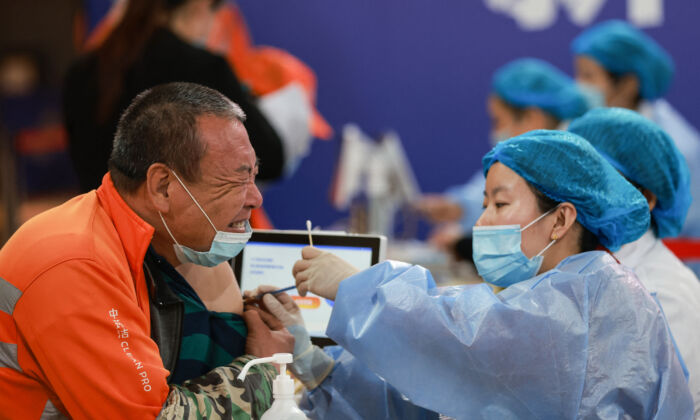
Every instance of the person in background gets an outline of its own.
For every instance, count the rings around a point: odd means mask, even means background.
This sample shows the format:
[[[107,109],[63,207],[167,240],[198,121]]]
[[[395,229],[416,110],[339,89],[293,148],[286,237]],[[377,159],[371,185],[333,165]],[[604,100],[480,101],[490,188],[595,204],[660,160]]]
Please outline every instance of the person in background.
[[[599,104],[611,107],[619,107],[634,110],[657,124],[671,137],[687,162],[690,173],[690,189],[693,199],[681,233],[684,236],[700,236],[700,134],[663,98],[670,86],[674,75],[674,65],[672,59],[662,46],[638,29],[623,21],[613,20],[600,23],[586,30],[573,40],[571,47],[574,55],[575,77],[578,82],[599,97]]]
[[[99,186],[105,173],[119,116],[136,95],[146,89],[162,83],[181,81],[197,83],[217,90],[241,106],[247,117],[244,124],[257,155],[261,160],[259,180],[273,180],[281,177],[284,169],[284,147],[278,135],[255,104],[254,99],[241,84],[225,59],[202,48],[221,0],[141,0],[128,2],[121,20],[97,49],[82,57],[72,66],[66,77],[64,93],[64,119],[69,138],[70,153],[83,191],[88,191]]]
[[[474,228],[474,261],[480,275],[489,283],[506,288],[497,294],[486,284],[437,288],[429,272],[421,267],[388,260],[361,272],[334,255],[306,246],[293,270],[300,295],[310,292],[335,301],[327,335],[343,347],[323,353],[306,344],[294,320],[294,307],[283,297],[264,296],[265,307],[295,334],[295,361],[311,376],[305,380],[315,387],[304,399],[302,406],[321,417],[339,406],[375,406],[377,418],[396,409],[367,391],[372,387],[348,382],[351,372],[355,380],[363,370],[378,375],[409,399],[404,405],[414,404],[458,419],[581,418],[648,418],[689,419],[694,407],[682,363],[661,308],[630,269],[620,264],[609,252],[595,250],[601,245],[613,251],[640,238],[649,228],[649,208],[645,197],[584,139],[566,131],[536,130],[497,144],[483,159],[486,182],[483,211]]]
[[[185,262],[212,268],[234,257],[243,248],[251,233],[248,217],[263,200],[255,184],[257,159],[243,124],[245,116],[240,107],[213,89],[190,83],[173,83],[154,87],[138,95],[124,113],[117,128],[109,169],[100,187],[41,214],[21,226],[0,251],[0,388],[13,391],[0,393],[0,412],[5,419],[73,418],[194,419],[240,419],[257,418],[270,407],[275,368],[264,364],[242,383],[235,377],[253,356],[264,357],[293,350],[293,336],[278,322],[252,308],[241,315],[208,312],[202,296],[174,268]]]
[[[690,180],[685,160],[670,137],[658,126],[635,112],[619,108],[598,108],[571,122],[569,131],[584,137],[626,178],[641,191],[648,201],[651,214],[651,228],[636,241],[624,245],[614,254],[619,261],[633,269],[641,282],[659,301],[689,373],[689,384],[695,403],[695,417],[700,419],[700,335],[697,331],[700,320],[700,282],[693,272],[680,261],[663,243],[660,239],[678,236],[680,232],[691,200],[689,185]]]
[[[48,83],[47,74],[46,55],[38,48],[18,47],[0,52],[0,196],[0,225],[0,243],[4,243],[21,223],[36,214],[36,208],[53,202],[58,204],[75,195],[77,184],[67,146],[66,136],[61,123],[60,100],[57,90]]]
[[[492,92],[487,100],[488,110],[491,120],[490,142],[492,146],[503,140],[536,129],[549,129],[564,128],[568,121],[585,113],[588,108],[586,99],[570,77],[548,63],[534,58],[522,58],[510,62],[496,71],[492,79]],[[448,223],[437,229],[429,240],[440,248],[451,249],[457,243],[457,254],[466,259],[471,259],[471,229],[481,213],[485,180],[482,171],[477,171],[466,184],[450,188],[443,195],[428,195],[417,203],[418,210],[431,221],[437,223]],[[455,242],[464,235],[468,235],[465,239]]]

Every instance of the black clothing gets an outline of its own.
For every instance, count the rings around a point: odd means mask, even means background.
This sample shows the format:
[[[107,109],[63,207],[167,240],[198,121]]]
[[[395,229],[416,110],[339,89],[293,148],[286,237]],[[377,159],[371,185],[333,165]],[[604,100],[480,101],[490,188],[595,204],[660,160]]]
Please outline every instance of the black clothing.
[[[158,346],[164,366],[171,373],[168,377],[168,383],[172,382],[179,355],[182,339],[184,311],[184,305],[182,301],[168,286],[160,273],[161,259],[150,246],[144,260],[144,273],[149,286],[151,329],[151,337]]]
[[[262,180],[275,180],[283,174],[284,156],[282,142],[274,130],[254,104],[252,98],[244,89],[224,58],[189,44],[167,29],[161,28],[156,30],[147,43],[141,56],[126,74],[123,91],[108,121],[101,124],[97,122],[98,85],[97,55],[93,52],[77,60],[70,69],[66,78],[64,94],[64,116],[69,138],[70,152],[83,192],[99,187],[106,170],[119,117],[135,96],[144,90],[159,84],[178,81],[198,83],[219,91],[241,106],[247,117],[245,124],[251,142],[261,163],[257,179]]]

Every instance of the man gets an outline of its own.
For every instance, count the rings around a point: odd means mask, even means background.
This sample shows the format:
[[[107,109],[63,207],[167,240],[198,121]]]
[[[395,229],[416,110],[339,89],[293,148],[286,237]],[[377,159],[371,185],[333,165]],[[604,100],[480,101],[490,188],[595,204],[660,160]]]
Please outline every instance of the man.
[[[246,118],[238,106],[212,89],[190,83],[173,83],[155,87],[137,96],[121,117],[108,172],[99,188],[40,215],[23,225],[0,251],[0,382],[5,392],[0,393],[0,412],[9,419],[61,418],[66,415],[75,419],[114,418],[256,418],[270,406],[270,385],[276,370],[267,364],[243,383],[234,381],[237,373],[250,356],[239,357],[181,385],[168,385],[168,376],[178,364],[182,329],[182,303],[166,279],[178,276],[172,267],[186,261],[211,266],[231,258],[246,244],[250,211],[261,204],[261,195],[254,183],[257,170],[256,156],[242,122]],[[253,309],[243,314],[249,330],[245,351],[258,357],[292,350],[293,338],[281,325],[268,320],[268,327]]]
[[[134,97],[145,89],[161,84],[176,81],[194,82],[221,92],[244,109],[247,116],[245,125],[257,152],[266,162],[258,177],[263,180],[275,180],[283,175],[285,148],[278,134],[224,58],[201,48],[214,19],[217,7],[223,2],[218,0],[145,0],[126,2],[115,7],[123,9],[123,14],[114,28],[96,49],[77,59],[68,71],[65,81],[63,100],[64,121],[68,137],[69,148],[82,193],[98,187],[107,168],[119,116]]]

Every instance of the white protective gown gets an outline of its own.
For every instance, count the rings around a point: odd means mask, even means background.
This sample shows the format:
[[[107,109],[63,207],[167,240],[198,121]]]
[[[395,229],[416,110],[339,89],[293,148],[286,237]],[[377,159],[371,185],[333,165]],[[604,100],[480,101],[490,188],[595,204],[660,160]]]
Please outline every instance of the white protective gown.
[[[422,267],[389,261],[377,265],[343,281],[339,288],[327,334],[367,367],[416,404],[457,419],[514,419],[587,418],[692,419],[693,405],[687,382],[662,311],[631,270],[617,263],[609,254],[598,251],[579,254],[565,259],[553,270],[509,287],[496,296],[487,284],[437,289],[429,272]],[[336,401],[354,393],[366,394],[362,389],[345,385],[335,393]],[[321,402],[331,401],[332,388],[329,382],[324,389],[313,391],[326,396],[314,404],[324,412]],[[375,418],[385,418],[379,410]]]
[[[700,419],[700,282],[693,272],[687,267],[649,230],[646,234],[636,241],[623,246],[615,255],[623,264],[633,269],[641,282],[651,294],[655,294],[661,305],[675,340],[689,373],[689,383],[694,402],[696,419]]]

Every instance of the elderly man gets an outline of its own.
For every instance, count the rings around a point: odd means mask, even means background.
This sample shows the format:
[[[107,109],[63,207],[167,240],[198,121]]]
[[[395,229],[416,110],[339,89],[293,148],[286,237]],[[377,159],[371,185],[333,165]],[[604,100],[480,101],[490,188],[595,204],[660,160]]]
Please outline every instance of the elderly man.
[[[256,156],[242,122],[246,118],[238,106],[214,90],[193,84],[174,83],[155,87],[138,95],[122,116],[118,126],[109,171],[100,187],[34,218],[19,229],[0,252],[0,387],[0,411],[6,419],[61,418],[66,415],[76,419],[115,418],[256,418],[269,407],[274,368],[266,364],[242,383],[234,378],[250,355],[266,356],[276,352],[291,351],[294,339],[284,328],[252,310],[243,313],[248,329],[245,357],[237,357],[179,385],[168,382],[192,356],[180,354],[187,323],[187,301],[202,302],[173,267],[185,262],[212,267],[237,255],[249,236],[248,218],[252,209],[261,205],[262,198],[254,183],[257,170]]]

